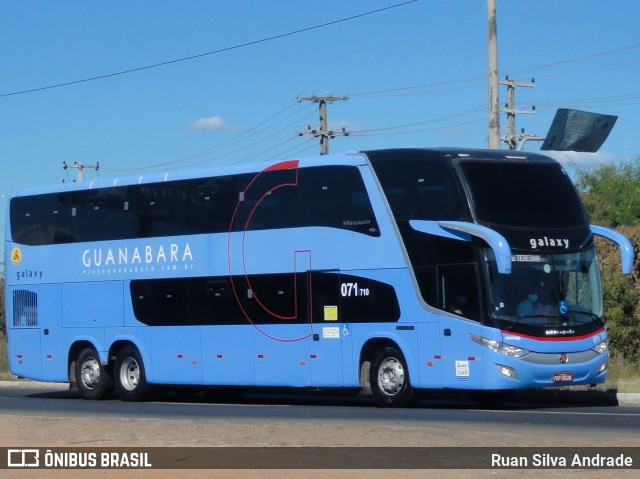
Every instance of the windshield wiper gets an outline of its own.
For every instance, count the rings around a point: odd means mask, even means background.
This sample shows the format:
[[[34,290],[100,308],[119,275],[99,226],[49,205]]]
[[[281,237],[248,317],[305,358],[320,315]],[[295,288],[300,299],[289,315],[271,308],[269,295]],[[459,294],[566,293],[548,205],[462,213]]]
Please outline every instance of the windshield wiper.
[[[604,319],[601,317],[593,313],[588,311],[576,310],[568,310],[568,315],[573,314],[575,315],[579,314],[587,316],[593,319],[594,321],[595,322],[601,326],[605,325]]]
[[[598,325],[603,326],[605,325],[604,319],[591,312],[576,310],[570,310],[567,315],[562,315],[560,316],[556,315],[534,314],[524,316],[520,317],[507,318],[512,323],[504,329],[508,331],[513,331],[523,320],[528,319],[534,318],[551,319],[561,322],[563,321],[563,317],[566,317],[572,314],[576,315],[579,314],[592,318]]]
[[[520,317],[510,318],[508,319],[512,321],[512,324],[504,329],[511,331],[523,320],[526,319],[536,318],[551,319],[559,320],[562,319],[558,316],[553,315],[537,314],[533,314],[524,316]]]

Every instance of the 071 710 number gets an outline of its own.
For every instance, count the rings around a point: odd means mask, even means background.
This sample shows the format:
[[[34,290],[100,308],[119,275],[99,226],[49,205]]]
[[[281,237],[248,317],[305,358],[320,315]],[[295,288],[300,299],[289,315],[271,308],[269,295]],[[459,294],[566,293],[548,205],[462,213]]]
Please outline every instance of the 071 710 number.
[[[363,288],[359,287],[357,282],[348,282],[346,283],[341,283],[341,293],[342,297],[354,297],[369,296],[370,293],[369,288]]]

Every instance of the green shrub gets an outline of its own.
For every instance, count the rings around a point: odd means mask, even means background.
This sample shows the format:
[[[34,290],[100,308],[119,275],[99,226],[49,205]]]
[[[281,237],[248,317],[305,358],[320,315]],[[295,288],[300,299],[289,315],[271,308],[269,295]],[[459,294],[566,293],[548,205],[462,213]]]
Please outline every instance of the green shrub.
[[[616,245],[598,238],[596,242],[602,274],[603,297],[612,354],[636,364],[640,363],[640,288],[639,265],[637,259],[640,248],[640,157],[633,162],[616,165],[603,165],[590,170],[579,171],[577,186],[592,223],[614,228],[627,236],[633,244],[636,257],[632,274],[627,276],[621,275],[620,254]]]

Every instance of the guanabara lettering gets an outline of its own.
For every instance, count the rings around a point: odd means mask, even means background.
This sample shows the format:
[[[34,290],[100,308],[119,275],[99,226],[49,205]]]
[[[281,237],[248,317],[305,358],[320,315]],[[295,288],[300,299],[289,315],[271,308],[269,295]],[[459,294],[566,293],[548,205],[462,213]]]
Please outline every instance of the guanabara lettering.
[[[175,263],[181,261],[193,261],[193,257],[188,242],[185,246],[173,243],[166,245],[162,245],[155,247],[148,245],[141,247],[104,248],[86,249],[82,255],[82,262],[85,267],[111,266],[136,265],[158,263]]]

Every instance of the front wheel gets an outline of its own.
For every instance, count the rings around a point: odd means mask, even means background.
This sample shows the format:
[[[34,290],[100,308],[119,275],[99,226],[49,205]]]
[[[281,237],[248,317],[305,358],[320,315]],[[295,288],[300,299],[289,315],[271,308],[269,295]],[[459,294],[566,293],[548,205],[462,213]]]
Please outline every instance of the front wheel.
[[[83,399],[92,400],[102,399],[107,397],[113,392],[113,383],[112,379],[107,372],[101,362],[99,355],[95,349],[91,348],[86,348],[81,351],[76,360],[75,365],[75,371],[76,383],[80,394]]]
[[[119,352],[116,357],[114,373],[116,384],[116,391],[124,401],[140,401],[144,399],[149,389],[149,385],[146,380],[144,365],[142,358],[137,348],[130,346],[125,346]]]
[[[384,407],[401,407],[406,405],[414,398],[414,393],[409,381],[409,375],[405,360],[401,352],[394,347],[386,347],[379,350],[376,354],[372,363],[370,371],[370,381],[372,392],[379,406]]]

